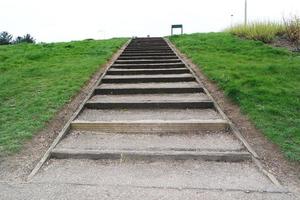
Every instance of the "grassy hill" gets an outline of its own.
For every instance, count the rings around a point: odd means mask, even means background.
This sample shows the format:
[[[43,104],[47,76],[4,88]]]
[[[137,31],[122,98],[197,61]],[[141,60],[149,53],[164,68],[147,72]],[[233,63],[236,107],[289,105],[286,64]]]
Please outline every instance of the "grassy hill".
[[[244,40],[227,33],[208,33],[206,34],[195,34],[179,36],[173,36],[169,39],[195,63],[199,65],[205,74],[219,85],[232,100],[239,104],[243,112],[248,115],[252,121],[270,140],[279,145],[286,156],[291,160],[300,161],[300,53],[292,53],[285,49],[275,48],[258,41],[248,40]]]
[[[89,40],[63,43],[41,44],[31,44],[9,45],[0,46],[0,154],[14,152],[20,149],[22,142],[26,139],[31,138],[34,133],[43,128],[46,122],[50,120],[59,109],[75,95],[89,78],[99,69],[99,65],[104,64],[121,45],[125,43],[128,39],[112,39],[108,40]]]

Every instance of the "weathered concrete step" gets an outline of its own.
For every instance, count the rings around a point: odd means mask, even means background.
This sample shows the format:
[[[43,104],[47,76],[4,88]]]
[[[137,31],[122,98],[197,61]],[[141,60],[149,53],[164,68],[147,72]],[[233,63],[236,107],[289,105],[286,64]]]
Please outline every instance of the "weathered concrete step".
[[[118,109],[116,108],[125,109],[131,109],[129,108],[138,109],[151,109],[170,108],[174,109],[203,108],[214,108],[213,102],[209,99],[207,95],[203,93],[182,93],[180,94],[144,94],[122,95],[96,95],[91,98],[85,105],[86,108],[93,109]]]
[[[139,57],[148,56],[175,56],[176,54],[172,52],[170,53],[137,53],[139,52],[135,53],[126,53],[124,52],[120,55],[123,57],[129,57],[134,56],[138,57],[141,56]]]
[[[152,59],[152,60],[155,59],[177,59],[179,58],[175,55],[159,56],[125,56],[121,55],[118,59],[123,60],[137,60]]]
[[[77,120],[86,121],[96,121],[119,122],[117,121],[126,122],[147,122],[151,123],[152,122],[156,122],[161,123],[168,122],[168,123],[173,121],[178,123],[182,121],[184,123],[189,122],[193,123],[194,122],[198,123],[199,122],[218,123],[219,121],[214,122],[214,120],[221,120],[222,123],[223,121],[222,117],[213,109],[164,109],[158,110],[146,109],[140,110],[142,109],[129,109],[131,110],[124,109],[100,110],[88,109],[84,109],[77,118]]]
[[[210,100],[206,94],[202,93],[183,93],[181,94],[144,94],[124,95],[96,95],[91,98],[88,102],[94,102],[111,103],[115,103],[134,102],[140,102],[144,103],[151,102],[184,102],[205,101],[210,101]]]
[[[159,44],[142,44],[128,45],[126,49],[150,49],[148,48],[157,49],[164,49],[168,48],[169,50],[169,45],[168,47],[166,43],[163,44],[163,43]]]
[[[191,81],[195,81],[195,78],[190,74],[169,74],[167,75],[107,75],[102,79],[102,83],[140,83],[159,82],[180,82]]]
[[[85,108],[92,109],[201,109],[214,108],[214,105],[212,101],[196,101],[176,102],[157,101],[145,102],[102,102],[90,101],[85,104]]]
[[[140,53],[144,54],[145,53],[175,53],[171,50],[126,50],[126,49],[122,52],[125,53]]]
[[[169,46],[165,45],[156,46],[144,45],[143,46],[139,45],[140,46],[136,45],[134,46],[128,46],[127,45],[126,50],[150,50],[148,49],[153,50],[157,50],[164,49],[162,50],[167,49],[171,49]]]
[[[113,89],[111,88],[120,89],[128,89],[126,88],[132,89],[136,88],[136,89],[155,88],[179,88],[177,89],[184,88],[196,88],[194,87],[202,88],[202,85],[194,81],[195,82],[174,82],[176,83],[169,82],[171,83],[165,82],[158,82],[140,83],[126,83],[120,84],[108,83],[104,83],[99,85],[98,88],[105,89]]]
[[[123,60],[119,59],[115,61],[115,64],[137,64],[154,63],[170,63],[179,62],[182,60],[178,59],[148,59],[132,60]]]
[[[89,150],[116,150],[120,151],[124,150],[147,151],[186,151],[190,152],[200,151],[229,152],[233,152],[244,151],[245,149],[241,142],[234,137],[231,132],[221,131],[216,132],[210,131],[200,131],[196,134],[144,134],[140,133],[134,134],[124,134],[99,132],[79,131],[71,131],[56,147],[56,149],[66,149]]]
[[[133,41],[127,45],[130,46],[164,46],[168,44],[164,41],[149,41],[151,42],[147,41],[142,41],[144,42],[136,41]]]
[[[129,51],[171,51],[171,48],[169,47],[129,47],[131,48],[127,48],[124,50]]]
[[[203,87],[202,87],[196,82],[178,82],[166,83],[162,83],[156,82],[158,83],[141,83],[119,84],[121,83],[115,84],[100,84],[100,86],[99,87],[95,89],[94,95],[111,94],[111,95],[126,94],[168,94],[173,93],[171,94],[186,93],[197,93],[204,92]]]
[[[171,188],[179,190],[190,188],[194,189],[201,188],[211,189],[225,191],[241,190],[246,191],[275,192],[281,191],[275,186],[263,175],[258,170],[252,163],[248,162],[231,163],[227,162],[216,162],[194,161],[190,160],[184,161],[160,161],[154,162],[138,161],[134,162],[129,160],[124,162],[107,160],[103,160],[57,159],[51,159],[48,165],[43,167],[39,174],[36,175],[31,182],[33,183],[44,182],[55,182],[56,184],[67,183],[75,185],[92,185],[133,187],[142,188]]]
[[[51,158],[62,159],[88,159],[99,160],[103,159],[114,160],[137,160],[152,161],[165,160],[163,161],[172,160],[195,160],[212,161],[233,162],[237,162],[248,161],[252,159],[250,153],[244,151],[242,152],[218,152],[202,151],[204,152],[198,151],[169,151],[163,150],[165,151],[144,151],[124,150],[120,151],[116,150],[88,150],[66,149],[54,149],[51,153]]]
[[[175,62],[173,63],[163,63],[145,64],[114,64],[113,63],[112,68],[127,69],[139,69],[158,68],[156,69],[165,68],[181,68],[186,66],[181,62]]]
[[[85,108],[76,119],[72,122],[71,127],[76,130],[103,131],[117,133],[121,132],[144,133],[190,133],[200,131],[209,130],[214,131],[225,130],[229,127],[227,121],[223,119],[215,110],[211,109],[134,109],[89,109]]]
[[[153,68],[145,69],[119,69],[111,68],[108,72],[107,70],[107,75],[130,75],[147,74],[175,74],[190,73],[189,69],[185,68],[165,68],[157,69]]]
[[[129,94],[173,94],[178,93],[176,94],[183,93],[197,93],[204,92],[202,87],[196,87],[192,88],[190,87],[186,87],[178,88],[174,87],[172,88],[102,88],[96,88],[94,95],[101,95],[108,94],[112,95]]]
[[[128,120],[120,121],[114,121],[110,122],[106,121],[92,121],[80,120],[76,120],[72,122],[71,126],[73,130],[84,131],[100,131],[118,133],[180,133],[184,134],[189,133],[195,133],[198,131],[220,131],[227,130],[229,127],[228,122],[224,120],[196,120],[192,121],[186,120],[187,121],[181,120],[172,120],[168,121],[164,120],[142,121],[137,120],[137,121]]]
[[[166,102],[162,101],[144,102],[111,102],[113,103],[107,102],[100,102],[90,101],[85,104],[85,108],[92,109],[201,109],[214,108],[214,106],[213,102],[209,101],[203,101],[195,102],[197,101],[185,102]]]

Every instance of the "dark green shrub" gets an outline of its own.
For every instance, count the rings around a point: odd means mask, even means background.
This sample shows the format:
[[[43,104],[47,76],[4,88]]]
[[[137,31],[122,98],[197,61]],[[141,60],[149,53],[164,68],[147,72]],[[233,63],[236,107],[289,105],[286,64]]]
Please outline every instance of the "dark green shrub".
[[[13,36],[7,32],[5,31],[4,31],[0,33],[0,45],[4,45],[11,44]]]

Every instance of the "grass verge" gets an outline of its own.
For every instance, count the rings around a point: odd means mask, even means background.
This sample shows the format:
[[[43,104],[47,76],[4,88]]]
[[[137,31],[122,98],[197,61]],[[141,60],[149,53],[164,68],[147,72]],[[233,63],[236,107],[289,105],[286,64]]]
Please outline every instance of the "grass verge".
[[[300,161],[300,58],[300,53],[292,53],[284,49],[270,47],[259,41],[248,40],[244,40],[234,36],[229,33],[208,33],[206,34],[195,34],[169,37],[171,41],[196,64],[200,65],[202,70],[208,77],[219,85],[231,99],[238,103],[244,113],[248,115],[257,128],[261,130],[271,141],[279,145],[286,157],[294,161]]]
[[[109,40],[89,40],[63,43],[41,44],[34,45],[30,44],[8,45],[0,46],[0,154],[6,154],[15,152],[19,150],[25,140],[30,138],[39,130],[43,128],[46,122],[50,120],[61,107],[70,100],[99,68],[99,66],[105,63],[119,47],[125,43],[127,39],[111,39]]]

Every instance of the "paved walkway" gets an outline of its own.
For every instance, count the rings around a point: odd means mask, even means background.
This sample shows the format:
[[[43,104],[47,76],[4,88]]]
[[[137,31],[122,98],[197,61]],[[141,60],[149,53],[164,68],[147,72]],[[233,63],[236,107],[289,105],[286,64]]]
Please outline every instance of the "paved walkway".
[[[162,38],[138,38],[132,40],[124,51],[109,69],[75,118],[70,122],[70,128],[61,133],[62,138],[56,141],[49,151],[49,158],[27,183],[0,183],[1,199],[155,199],[281,199],[296,199],[283,188],[275,184],[261,171],[253,160],[253,156],[243,142],[232,130],[229,122],[220,111],[206,90],[189,69]]]

